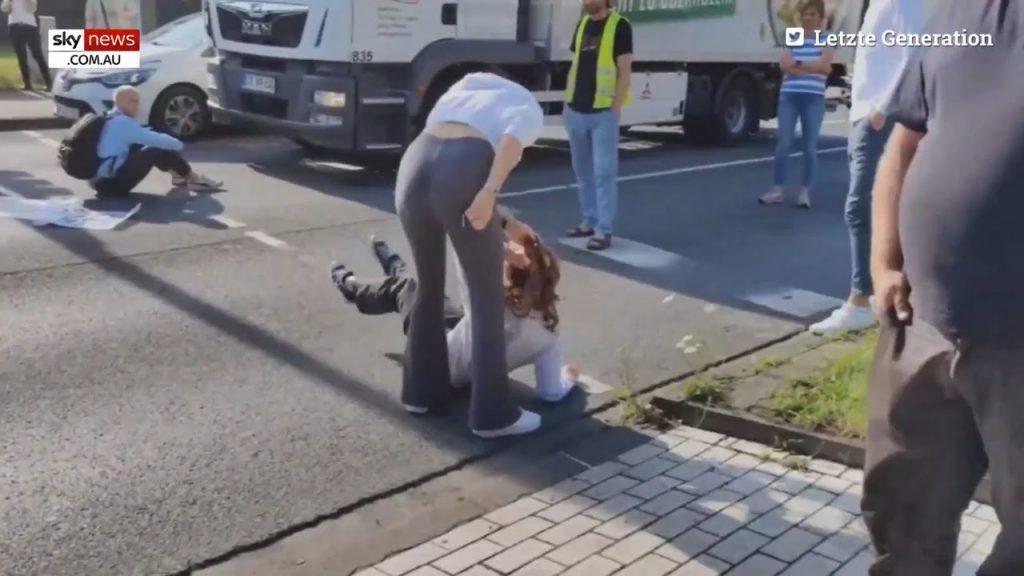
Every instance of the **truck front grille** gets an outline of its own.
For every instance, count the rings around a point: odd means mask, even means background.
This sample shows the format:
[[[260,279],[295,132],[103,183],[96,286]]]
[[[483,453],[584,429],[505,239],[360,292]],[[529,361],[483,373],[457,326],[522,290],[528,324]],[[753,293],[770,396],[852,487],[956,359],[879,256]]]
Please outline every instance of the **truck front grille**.
[[[307,21],[308,13],[305,7],[293,5],[253,2],[231,1],[217,4],[217,13],[221,37],[230,41],[289,48],[299,47]]]
[[[243,111],[280,119],[287,119],[287,112],[288,104],[287,100],[271,96],[252,94],[241,94],[241,105]]]

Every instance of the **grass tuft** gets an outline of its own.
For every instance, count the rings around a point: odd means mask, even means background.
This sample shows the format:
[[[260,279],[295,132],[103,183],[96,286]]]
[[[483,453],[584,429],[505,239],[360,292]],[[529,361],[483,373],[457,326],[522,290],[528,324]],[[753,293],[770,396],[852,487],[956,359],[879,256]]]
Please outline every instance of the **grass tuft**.
[[[21,78],[16,56],[10,48],[4,47],[0,47],[0,89],[8,89],[19,88],[21,85]]]
[[[778,417],[791,424],[808,430],[827,433],[850,438],[861,438],[865,435],[867,426],[866,405],[867,377],[877,342],[877,332],[871,332],[862,337],[854,349],[845,354],[830,361],[824,369],[804,379],[790,383],[775,394],[769,401],[769,409]]]

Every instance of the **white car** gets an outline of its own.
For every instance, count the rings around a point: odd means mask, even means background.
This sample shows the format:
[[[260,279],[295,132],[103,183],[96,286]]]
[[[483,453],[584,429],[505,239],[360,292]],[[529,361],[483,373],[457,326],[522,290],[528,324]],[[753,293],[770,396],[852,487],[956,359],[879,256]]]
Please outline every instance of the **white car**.
[[[212,53],[201,12],[175,20],[143,36],[141,46],[141,67],[135,70],[63,70],[55,78],[54,87],[55,115],[73,121],[90,112],[100,114],[112,108],[112,91],[120,85],[132,85],[138,88],[141,98],[140,119],[154,129],[162,131],[184,140],[193,139],[207,129],[211,121],[205,89],[208,81],[206,60]]]

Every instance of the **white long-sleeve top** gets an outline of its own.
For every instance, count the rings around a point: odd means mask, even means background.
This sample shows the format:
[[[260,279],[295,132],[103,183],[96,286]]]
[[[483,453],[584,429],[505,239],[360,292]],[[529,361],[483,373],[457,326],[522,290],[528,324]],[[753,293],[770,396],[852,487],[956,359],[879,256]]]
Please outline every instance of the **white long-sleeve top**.
[[[921,33],[925,22],[925,11],[921,0],[871,0],[860,31],[865,34],[872,34],[878,42],[873,46],[858,46],[855,56],[851,100],[850,121],[855,122],[866,117],[874,111],[884,112],[911,57],[914,49],[903,46],[886,46],[882,41],[883,33],[890,31],[898,33]]]
[[[526,365],[534,365],[536,389],[539,396],[548,400],[560,398],[564,393],[564,387],[561,381],[562,365],[562,354],[558,334],[547,329],[542,320],[535,315],[518,317],[506,307],[504,317],[507,367],[510,372]],[[467,305],[465,315],[447,335],[450,372],[453,385],[459,387],[469,384],[472,359],[472,336],[470,311]],[[465,303],[469,302],[468,288],[461,265],[455,258],[461,299]]]
[[[1,10],[8,13],[8,25],[18,24],[36,27],[37,25],[35,14],[37,9],[36,0],[4,0],[0,5]]]

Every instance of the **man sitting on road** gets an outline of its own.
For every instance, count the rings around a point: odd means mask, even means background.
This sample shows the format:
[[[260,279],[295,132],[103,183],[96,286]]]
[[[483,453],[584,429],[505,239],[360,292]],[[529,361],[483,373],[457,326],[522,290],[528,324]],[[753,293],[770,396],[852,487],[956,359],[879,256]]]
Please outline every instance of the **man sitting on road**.
[[[172,186],[207,191],[221,189],[222,183],[210,179],[195,172],[179,152],[184,148],[184,144],[174,137],[153,131],[141,124],[137,119],[140,97],[138,90],[129,86],[121,86],[114,91],[114,108],[103,126],[97,149],[100,164],[95,178],[89,182],[99,195],[122,195],[130,193],[149,173],[154,167],[172,175]]]

